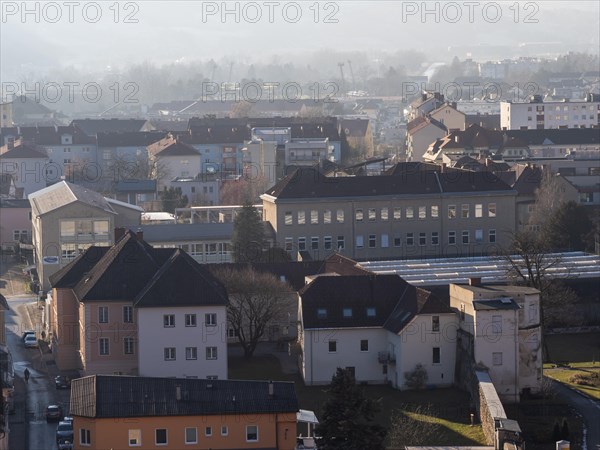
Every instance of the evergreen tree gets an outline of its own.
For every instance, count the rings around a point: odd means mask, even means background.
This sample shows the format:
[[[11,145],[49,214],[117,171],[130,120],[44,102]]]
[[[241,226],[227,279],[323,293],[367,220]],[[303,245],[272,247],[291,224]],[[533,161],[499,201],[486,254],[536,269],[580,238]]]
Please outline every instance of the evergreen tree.
[[[321,437],[318,448],[326,450],[379,450],[384,448],[383,442],[386,436],[386,428],[373,423],[373,419],[379,408],[375,401],[365,397],[360,387],[356,385],[355,378],[349,370],[338,368],[332,379],[329,390],[330,397],[324,406],[323,416],[315,431],[317,435]]]
[[[169,187],[169,189],[165,186],[163,191],[160,193],[160,197],[162,204],[162,208],[164,212],[174,213],[176,208],[180,208],[188,206],[188,200],[187,196],[183,195],[180,188]]]
[[[593,230],[593,224],[588,215],[586,208],[571,201],[560,206],[550,217],[547,223],[545,232],[546,232],[549,247],[556,250],[570,250],[577,251],[590,250],[590,243],[586,242],[586,238]]]
[[[262,220],[260,214],[250,201],[246,202],[235,218],[234,223],[232,241],[234,262],[255,262],[262,257],[264,242],[264,230]]]

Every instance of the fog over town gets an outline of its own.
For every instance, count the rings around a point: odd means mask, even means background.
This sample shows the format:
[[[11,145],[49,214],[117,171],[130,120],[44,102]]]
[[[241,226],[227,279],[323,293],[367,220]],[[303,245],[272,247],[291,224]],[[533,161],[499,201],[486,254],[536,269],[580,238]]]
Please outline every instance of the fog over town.
[[[181,449],[216,450],[600,450],[600,1],[524,1],[268,0],[264,1],[138,0],[0,1],[0,450]]]

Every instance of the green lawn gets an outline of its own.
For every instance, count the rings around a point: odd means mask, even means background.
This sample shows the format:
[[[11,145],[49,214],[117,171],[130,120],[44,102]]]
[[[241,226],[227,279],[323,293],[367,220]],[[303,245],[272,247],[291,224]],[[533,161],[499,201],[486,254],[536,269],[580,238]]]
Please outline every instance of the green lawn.
[[[456,389],[441,389],[418,391],[400,391],[384,385],[364,386],[366,396],[380,401],[381,409],[375,420],[388,428],[393,411],[407,412],[412,410],[416,405],[431,404],[436,416],[436,421],[440,423],[441,427],[429,444],[460,445],[485,445],[485,438],[480,425],[470,427],[469,395]],[[274,356],[256,356],[250,359],[239,357],[229,357],[229,379],[269,379],[279,381],[294,381],[301,409],[313,410],[319,416],[322,410],[322,406],[327,398],[327,386],[305,386],[299,375],[290,375],[282,373],[278,359]],[[417,416],[413,420],[420,420]]]
[[[576,375],[588,376],[594,373],[600,374],[600,366],[596,365],[596,367],[589,365],[587,367],[582,364],[578,365],[578,369],[562,369],[558,368],[554,369],[545,369],[543,373],[547,376],[557,380],[571,387],[587,394],[594,398],[600,400],[600,386],[591,386],[574,383],[573,377]]]

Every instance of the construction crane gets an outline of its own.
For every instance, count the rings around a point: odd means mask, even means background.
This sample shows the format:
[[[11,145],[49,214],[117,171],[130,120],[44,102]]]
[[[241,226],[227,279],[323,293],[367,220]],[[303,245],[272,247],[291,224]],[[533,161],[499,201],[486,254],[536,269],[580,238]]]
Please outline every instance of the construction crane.
[[[349,60],[347,61],[349,66],[352,82],[352,90],[354,91],[356,90],[355,79],[351,62],[351,60]]]
[[[345,63],[341,62],[337,64],[339,65],[341,77],[342,85],[342,95],[345,96],[346,94],[346,90],[344,73],[343,70],[344,64]]]
[[[232,71],[233,65],[235,63],[231,62],[230,64],[228,80],[228,83],[231,82]]]
[[[217,65],[214,61],[210,61],[212,62],[212,68],[210,80],[212,82],[216,81],[214,79],[215,73],[217,66]]]

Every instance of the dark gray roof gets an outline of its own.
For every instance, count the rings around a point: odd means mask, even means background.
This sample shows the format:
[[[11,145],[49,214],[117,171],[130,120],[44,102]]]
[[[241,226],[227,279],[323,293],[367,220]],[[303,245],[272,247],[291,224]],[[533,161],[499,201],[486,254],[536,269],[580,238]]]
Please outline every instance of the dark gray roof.
[[[273,382],[273,395],[269,396],[269,381],[210,380],[138,377],[99,375],[94,375],[73,380],[71,389],[70,414],[77,417],[100,418],[115,418],[161,416],[195,416],[229,414],[249,414],[296,413],[299,408],[293,382]],[[177,390],[181,393],[178,399]]]
[[[299,168],[284,178],[274,186],[268,189],[265,194],[281,199],[306,198],[350,197],[357,197],[391,195],[408,195],[483,192],[488,191],[514,193],[510,187],[493,174],[489,172],[477,172],[455,169],[443,169],[439,166],[416,163],[400,163],[388,171],[385,175],[375,176],[333,177],[326,177],[316,168]]]
[[[43,147],[38,147],[34,144],[32,144],[25,142],[18,142],[16,146],[11,149],[4,148],[8,150],[0,155],[4,159],[17,159],[21,158],[34,159],[47,159],[48,157]]]
[[[144,192],[156,192],[157,188],[157,184],[156,180],[119,180],[116,185],[116,192],[135,192],[139,193]]]
[[[166,137],[167,133],[160,131],[150,131],[146,132],[138,131],[131,131],[127,132],[97,132],[97,141],[98,147],[145,147]]]
[[[596,144],[600,143],[600,128],[570,128],[568,129],[548,129],[514,130],[507,130],[502,132],[511,137],[520,139],[528,145],[551,145],[550,142],[556,145],[581,144]]]
[[[93,136],[101,132],[137,132],[142,130],[147,121],[144,119],[117,119],[114,118],[110,119],[76,119],[71,122],[71,126],[75,125],[76,126],[89,136]]]
[[[305,329],[330,328],[381,327],[395,333],[399,333],[416,314],[451,313],[450,306],[442,302],[429,292],[411,285],[398,276],[389,274],[367,274],[361,275],[319,276],[299,291],[302,301],[302,315]],[[344,308],[352,308],[352,317],[344,317]],[[375,308],[376,312],[375,316],[368,316],[366,308]],[[319,317],[319,309],[327,309],[326,317]]]
[[[73,288],[94,266],[104,255],[111,247],[105,246],[93,246],[88,248],[85,252],[79,255],[72,261],[50,276],[49,279],[50,283],[53,288]]]
[[[84,302],[88,300],[98,301],[105,300],[133,300],[148,283],[166,260],[176,249],[155,249],[143,241],[138,239],[134,233],[129,231],[96,262],[86,275],[81,278],[73,289],[79,301]],[[87,255],[89,250],[83,254]]]
[[[31,206],[29,200],[25,199],[9,199],[1,198],[0,201],[0,208],[22,208],[31,209]]]
[[[229,305],[228,296],[224,286],[203,266],[199,264],[184,251],[177,249],[162,267],[155,274],[134,300],[134,306],[139,307],[184,306]]]

